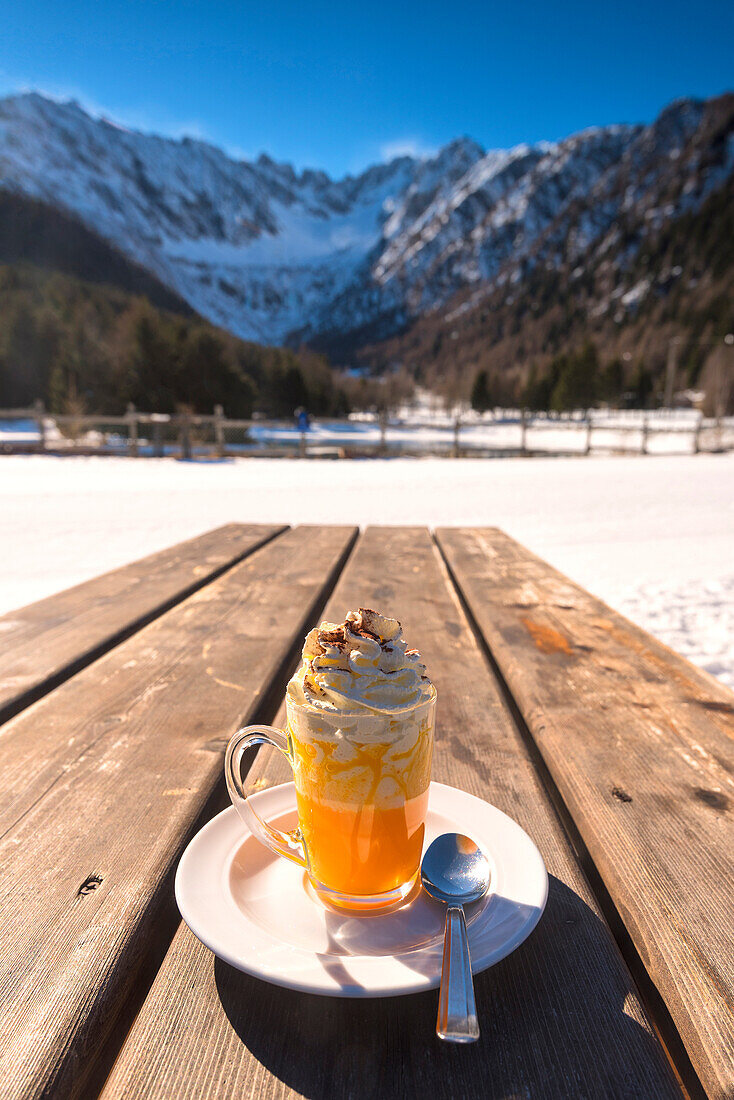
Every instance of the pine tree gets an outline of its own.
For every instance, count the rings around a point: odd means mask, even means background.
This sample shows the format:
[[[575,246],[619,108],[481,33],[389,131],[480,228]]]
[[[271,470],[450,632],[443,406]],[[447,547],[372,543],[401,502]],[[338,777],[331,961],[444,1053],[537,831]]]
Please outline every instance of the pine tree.
[[[225,344],[215,332],[203,327],[192,330],[183,338],[177,382],[177,397],[199,411],[209,411],[214,405],[227,403],[229,366],[227,362]]]
[[[158,412],[175,412],[177,403],[186,399],[180,392],[178,384],[179,350],[172,327],[165,324],[148,303],[142,301],[133,320],[129,354],[131,372],[135,380],[132,400],[138,408],[151,408]]]
[[[622,362],[618,357],[606,364],[600,378],[599,389],[599,397],[613,404],[618,404],[624,392],[624,371]]]
[[[593,405],[597,391],[598,358],[594,344],[588,343],[581,351],[566,358],[551,396],[551,408],[555,411],[570,411],[581,408],[587,409]]]
[[[489,374],[487,370],[481,369],[477,374],[475,378],[471,394],[471,404],[473,409],[481,413],[485,412],[494,406]]]
[[[551,385],[549,375],[538,376],[537,369],[534,363],[530,369],[529,375],[522,396],[522,404],[529,410],[535,412],[548,411],[550,404]]]
[[[300,366],[292,365],[286,369],[283,379],[281,397],[284,410],[288,410],[292,415],[298,407],[308,407],[309,401],[309,393]]]
[[[645,367],[643,363],[639,363],[636,372],[633,384],[633,390],[635,407],[643,409],[647,407],[654,388],[652,374]]]

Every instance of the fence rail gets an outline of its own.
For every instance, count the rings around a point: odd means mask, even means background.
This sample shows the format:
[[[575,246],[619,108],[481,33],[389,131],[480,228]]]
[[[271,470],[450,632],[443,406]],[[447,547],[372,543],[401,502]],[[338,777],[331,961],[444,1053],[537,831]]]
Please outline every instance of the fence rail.
[[[349,420],[313,420],[310,430],[299,430],[292,421],[226,418],[220,405],[210,414],[162,414],[139,411],[131,406],[120,415],[48,414],[40,402],[28,409],[0,409],[0,453],[125,454],[134,457],[175,455],[186,460],[195,457],[223,458],[229,455],[331,457],[401,454],[448,454],[455,457],[478,456],[586,455],[597,452],[650,454],[650,442],[656,435],[690,437],[690,452],[734,450],[734,423],[719,418],[706,420],[700,413],[683,414],[674,411],[594,410],[581,414],[551,416],[519,410],[495,416],[492,420],[463,418],[380,418]],[[574,446],[551,446],[544,436],[548,433],[575,433]]]

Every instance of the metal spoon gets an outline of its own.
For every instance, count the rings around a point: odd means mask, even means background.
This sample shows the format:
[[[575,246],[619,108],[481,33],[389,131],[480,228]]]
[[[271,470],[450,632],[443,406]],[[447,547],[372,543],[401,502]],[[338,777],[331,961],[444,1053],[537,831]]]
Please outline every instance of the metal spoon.
[[[435,839],[424,854],[421,867],[421,880],[424,889],[433,897],[447,905],[441,981],[436,1029],[439,1039],[464,1043],[477,1040],[479,1035],[468,941],[463,905],[478,900],[487,892],[490,879],[490,868],[487,858],[475,842],[462,834],[446,833]]]

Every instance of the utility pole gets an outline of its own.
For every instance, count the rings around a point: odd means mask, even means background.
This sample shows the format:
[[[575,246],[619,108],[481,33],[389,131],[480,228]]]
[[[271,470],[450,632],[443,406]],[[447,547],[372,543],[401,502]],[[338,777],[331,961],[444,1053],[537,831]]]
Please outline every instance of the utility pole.
[[[223,422],[224,416],[223,406],[220,403],[214,406],[214,429],[215,447],[217,456],[221,458],[225,456],[225,438]]]

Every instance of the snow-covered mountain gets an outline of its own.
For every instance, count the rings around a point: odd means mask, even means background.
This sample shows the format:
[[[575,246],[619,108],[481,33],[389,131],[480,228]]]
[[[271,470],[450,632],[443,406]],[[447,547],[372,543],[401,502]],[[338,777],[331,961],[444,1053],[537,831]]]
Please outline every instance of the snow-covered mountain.
[[[539,256],[544,262],[581,260],[593,248],[623,248],[619,218],[641,209],[652,226],[695,207],[733,171],[734,141],[728,131],[712,153],[711,140],[699,141],[712,101],[681,100],[669,106],[652,125],[596,127],[558,142],[487,152],[468,138],[457,139],[429,158],[402,157],[336,181],[319,171],[297,172],[262,155],[255,163],[235,159],[199,140],[175,140],[128,131],[109,121],[89,116],[77,103],[60,103],[32,93],[0,99],[0,188],[40,199],[74,215],[213,321],[243,337],[269,343],[373,339],[393,333],[412,319],[447,303],[458,291],[520,281]]]

